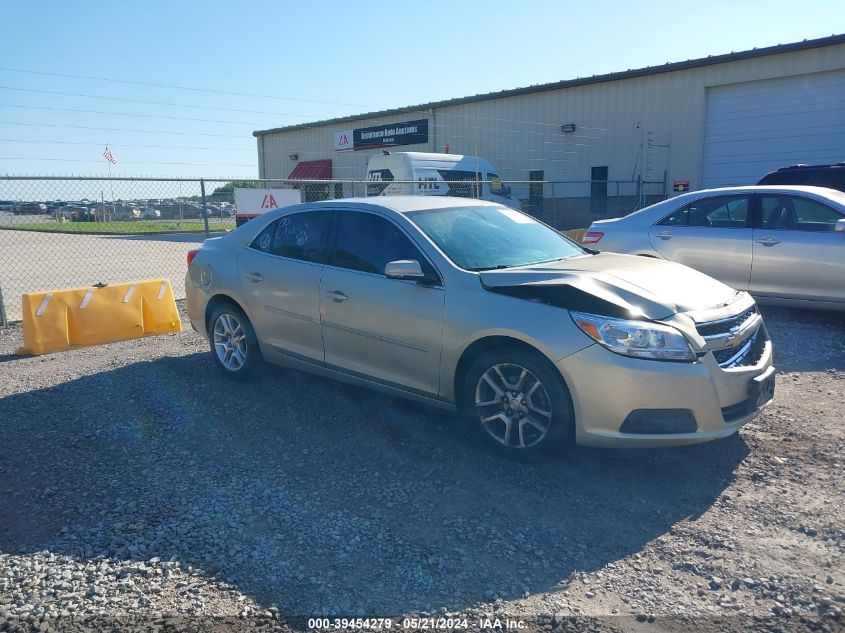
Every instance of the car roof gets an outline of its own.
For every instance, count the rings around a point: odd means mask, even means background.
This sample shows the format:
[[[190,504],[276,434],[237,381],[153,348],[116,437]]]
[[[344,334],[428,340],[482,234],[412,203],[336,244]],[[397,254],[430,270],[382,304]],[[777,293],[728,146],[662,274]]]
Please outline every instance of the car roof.
[[[845,161],[840,161],[840,162],[829,164],[819,164],[815,165],[807,164],[797,164],[778,168],[771,173],[786,171],[808,170],[821,169],[840,169],[845,168]]]
[[[302,207],[317,208],[325,206],[340,207],[367,208],[378,207],[386,208],[399,213],[406,213],[414,211],[483,206],[497,207],[502,205],[492,202],[470,198],[439,196],[405,195],[403,196],[377,196],[329,200],[311,203],[307,203]]]
[[[721,195],[762,193],[803,194],[823,199],[829,203],[845,209],[845,193],[834,189],[822,187],[798,185],[752,185],[748,186],[714,188],[694,191],[674,196],[635,211],[627,215],[607,220],[636,224],[642,222],[651,222],[654,216],[669,210],[673,210],[704,197]],[[597,222],[605,222],[603,219]]]
[[[703,194],[726,193],[743,193],[770,192],[774,191],[779,192],[808,193],[823,196],[828,196],[832,192],[838,191],[830,188],[805,185],[751,185],[746,186],[725,187],[699,190],[683,194],[683,196],[690,197]]]

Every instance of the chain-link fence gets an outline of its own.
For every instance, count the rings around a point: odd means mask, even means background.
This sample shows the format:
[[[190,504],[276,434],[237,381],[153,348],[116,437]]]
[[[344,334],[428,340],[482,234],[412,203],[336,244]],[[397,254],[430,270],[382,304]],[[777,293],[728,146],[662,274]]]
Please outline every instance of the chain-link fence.
[[[0,176],[0,325],[21,319],[21,293],[159,277],[170,278],[176,298],[184,298],[184,279],[187,251],[198,246],[207,237],[235,229],[237,215],[260,210],[236,208],[235,188],[289,189],[298,192],[293,197],[304,202],[397,193],[419,193],[420,182],[393,182],[390,190],[380,182],[357,180],[296,181],[61,177],[20,177]],[[524,211],[561,230],[584,228],[596,219],[619,216],[665,198],[665,182],[623,181],[579,181],[575,182],[462,180],[438,183],[436,191],[423,192],[493,199]]]

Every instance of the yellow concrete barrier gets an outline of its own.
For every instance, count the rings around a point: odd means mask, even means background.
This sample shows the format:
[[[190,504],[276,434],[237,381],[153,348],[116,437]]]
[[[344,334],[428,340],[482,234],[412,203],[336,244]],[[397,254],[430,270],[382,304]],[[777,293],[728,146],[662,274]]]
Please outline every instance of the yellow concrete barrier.
[[[95,345],[181,331],[181,323],[169,280],[164,278],[91,287],[22,294],[24,345],[17,353],[38,355],[64,350],[74,346]]]

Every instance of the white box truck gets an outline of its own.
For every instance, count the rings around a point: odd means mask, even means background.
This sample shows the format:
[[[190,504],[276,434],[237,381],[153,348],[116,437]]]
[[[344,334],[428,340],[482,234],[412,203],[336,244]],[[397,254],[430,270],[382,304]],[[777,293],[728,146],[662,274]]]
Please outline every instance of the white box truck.
[[[518,201],[511,200],[511,188],[502,183],[497,171],[489,161],[480,157],[466,155],[412,152],[385,152],[370,157],[367,168],[367,195],[417,195],[452,196],[481,199],[497,202],[515,208],[519,207]]]

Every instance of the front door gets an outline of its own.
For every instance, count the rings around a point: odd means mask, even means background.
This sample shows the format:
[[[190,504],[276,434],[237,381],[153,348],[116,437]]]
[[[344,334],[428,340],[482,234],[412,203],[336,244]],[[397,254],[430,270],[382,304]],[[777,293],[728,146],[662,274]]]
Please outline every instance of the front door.
[[[752,259],[752,231],[749,213],[751,196],[747,194],[704,197],[675,211],[650,228],[649,237],[652,247],[667,259],[689,266],[713,277],[738,290],[748,290]]]
[[[321,286],[321,313],[326,365],[362,377],[430,395],[439,394],[439,374],[444,312],[444,291],[434,269],[403,230],[386,218],[372,213],[342,210],[337,213],[335,246],[330,255],[330,265],[325,266]],[[403,259],[418,260],[428,277],[426,282],[390,279],[383,274],[387,262]]]
[[[242,291],[247,303],[250,318],[260,338],[276,352],[321,364],[324,359],[319,309],[320,305],[319,291],[331,215],[330,211],[314,211],[285,215],[269,225],[251,244],[241,250],[238,260],[238,270]]]
[[[781,194],[759,195],[760,214],[753,235],[753,262],[750,291],[758,296],[772,296],[808,300],[845,302],[845,233],[833,231],[836,221],[845,217],[838,211],[818,201],[800,196]]]

